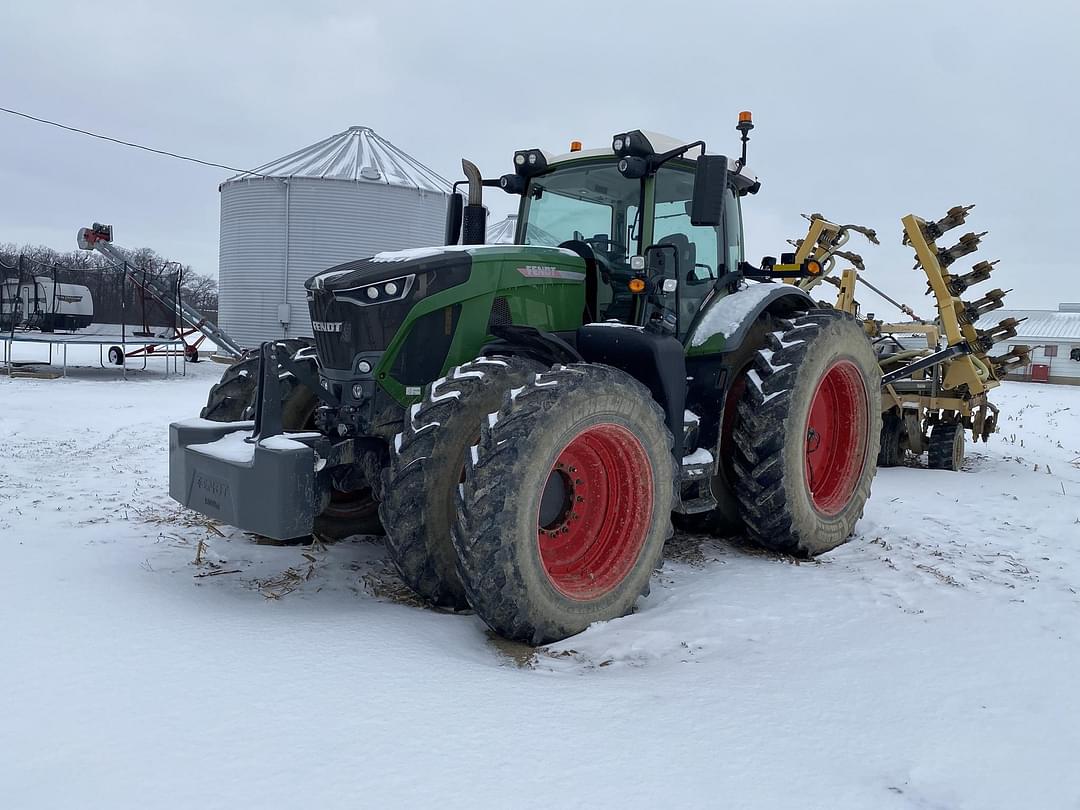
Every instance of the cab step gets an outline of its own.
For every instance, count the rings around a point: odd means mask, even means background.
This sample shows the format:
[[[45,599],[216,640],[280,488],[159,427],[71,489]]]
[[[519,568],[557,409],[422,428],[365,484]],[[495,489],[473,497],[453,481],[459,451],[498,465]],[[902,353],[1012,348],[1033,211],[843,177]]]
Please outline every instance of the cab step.
[[[715,508],[717,503],[711,489],[711,480],[715,472],[715,462],[711,452],[703,448],[700,448],[682,458],[681,470],[680,503],[676,511],[683,514],[691,514],[708,511]]]

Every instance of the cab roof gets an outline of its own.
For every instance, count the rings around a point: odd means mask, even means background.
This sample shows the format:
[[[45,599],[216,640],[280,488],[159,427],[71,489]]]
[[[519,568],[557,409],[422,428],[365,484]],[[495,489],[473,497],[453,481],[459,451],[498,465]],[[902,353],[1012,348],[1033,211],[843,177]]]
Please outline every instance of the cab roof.
[[[555,164],[596,157],[614,156],[616,152],[610,146],[602,148],[598,148],[555,154],[550,153],[545,150],[540,150],[544,155],[549,166]],[[660,153],[674,149],[685,144],[689,141],[661,133],[642,130],[643,134],[647,136],[656,152]],[[693,159],[703,153],[702,147],[694,147],[685,154],[686,159]]]

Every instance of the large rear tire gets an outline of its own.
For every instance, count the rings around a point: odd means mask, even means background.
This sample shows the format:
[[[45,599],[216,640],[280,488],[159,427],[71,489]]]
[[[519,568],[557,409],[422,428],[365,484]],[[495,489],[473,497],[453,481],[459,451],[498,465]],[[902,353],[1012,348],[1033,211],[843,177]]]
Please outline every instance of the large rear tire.
[[[662,412],[645,387],[624,372],[605,366],[577,363],[540,374],[510,394],[482,430],[479,443],[467,457],[453,535],[462,583],[473,609],[493,630],[505,637],[533,644],[549,643],[580,632],[593,623],[629,614],[639,596],[647,593],[652,572],[659,565],[665,540],[671,535],[671,514],[677,470],[671,451],[672,439]]]
[[[768,549],[803,557],[819,555],[847,541],[862,514],[876,467],[881,434],[880,369],[872,347],[856,320],[841,312],[820,310],[798,316],[767,336],[765,349],[759,351],[739,406],[735,430],[737,493],[749,537]]]
[[[437,606],[457,610],[468,608],[468,600],[457,571],[456,553],[451,540],[451,527],[455,518],[457,488],[461,481],[466,452],[479,438],[481,426],[488,414],[497,410],[507,392],[544,367],[534,361],[515,357],[483,357],[452,369],[447,375],[426,387],[421,401],[408,410],[402,432],[394,440],[389,464],[383,475],[385,497],[379,509],[383,524],[387,529],[386,542],[390,557],[404,580],[417,594]]]

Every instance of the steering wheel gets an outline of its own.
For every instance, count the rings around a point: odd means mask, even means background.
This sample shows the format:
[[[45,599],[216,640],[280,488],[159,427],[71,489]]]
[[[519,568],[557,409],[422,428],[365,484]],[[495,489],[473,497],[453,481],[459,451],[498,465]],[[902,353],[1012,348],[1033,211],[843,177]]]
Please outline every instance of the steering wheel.
[[[615,287],[614,276],[616,272],[625,269],[626,261],[626,247],[619,243],[607,237],[585,237],[575,232],[575,236],[588,245],[593,252],[600,270],[600,276],[602,281],[609,286]]]
[[[601,253],[605,254],[610,258],[614,256],[626,256],[626,247],[620,243],[608,237],[587,237],[581,236],[580,238],[593,249],[594,253]]]

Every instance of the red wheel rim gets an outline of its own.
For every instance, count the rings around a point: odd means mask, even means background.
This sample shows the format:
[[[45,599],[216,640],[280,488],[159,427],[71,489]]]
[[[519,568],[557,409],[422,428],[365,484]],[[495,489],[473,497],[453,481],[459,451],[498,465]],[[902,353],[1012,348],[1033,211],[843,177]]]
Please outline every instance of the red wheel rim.
[[[601,424],[586,429],[573,438],[561,451],[546,481],[537,515],[538,546],[544,570],[551,584],[562,594],[572,599],[584,601],[603,596],[618,586],[634,567],[652,522],[653,506],[653,476],[650,461],[643,445],[633,433],[619,425]]]
[[[851,500],[864,469],[869,421],[869,403],[860,369],[851,361],[839,360],[830,367],[820,381],[812,399],[805,435],[804,453],[807,484],[815,510],[831,517],[841,512]]]
[[[732,480],[734,454],[732,449],[734,444],[734,432],[736,421],[738,404],[744,394],[747,383],[747,371],[752,367],[748,365],[736,375],[725,399],[721,428],[720,451],[722,467],[728,476],[728,480]]]

